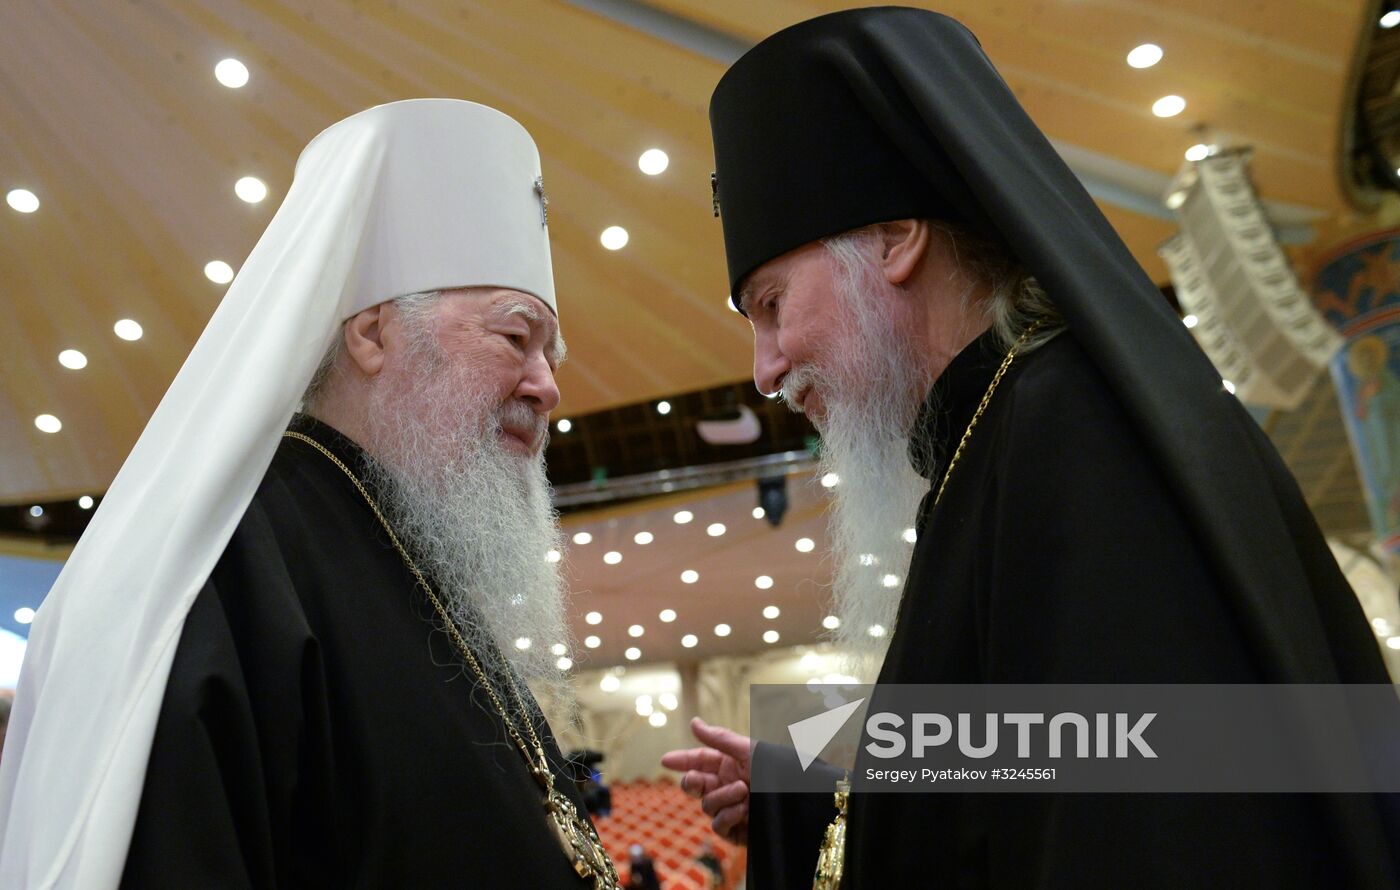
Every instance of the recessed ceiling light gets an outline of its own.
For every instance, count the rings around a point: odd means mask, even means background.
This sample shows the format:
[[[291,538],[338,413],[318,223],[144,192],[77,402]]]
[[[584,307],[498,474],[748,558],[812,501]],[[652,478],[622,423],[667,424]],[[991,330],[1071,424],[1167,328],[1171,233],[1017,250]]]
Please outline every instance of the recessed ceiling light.
[[[532,645],[531,639],[527,637],[520,637],[515,640],[514,644],[517,649],[523,651],[530,649]]]
[[[1400,23],[1400,11],[1392,10],[1382,15],[1379,20],[1380,27],[1388,29],[1393,28]]]
[[[764,590],[769,589],[773,586],[774,582],[770,576],[764,575],[759,575],[754,582],[756,588]]]
[[[42,506],[38,505],[32,505],[29,510],[29,516],[36,518],[41,518],[44,514],[44,510]]]
[[[858,555],[858,561],[861,566],[873,566],[878,563],[878,559],[874,554],[868,553]]]
[[[1225,379],[1227,380],[1222,380],[1223,388],[1232,395],[1236,392],[1236,388],[1232,381]]]
[[[601,623],[604,617],[598,611],[590,611],[585,616],[586,623],[590,625],[597,625]]]
[[[800,662],[800,667],[805,670],[810,671],[820,670],[822,662],[821,656],[815,652],[809,651],[802,655]]]
[[[867,631],[868,635],[878,638],[882,637],[886,634],[886,630],[883,625],[876,624],[870,626]]]
[[[666,713],[662,711],[654,711],[647,716],[649,725],[657,728],[665,726],[668,719]]]
[[[715,635],[721,637],[726,637],[731,634],[732,628],[727,623],[722,623],[715,626],[714,631]]]
[[[572,428],[572,424],[570,420],[566,418],[562,418],[556,422],[556,428],[559,433],[568,433]]]
[[[657,403],[656,408],[657,413],[661,415],[665,415],[669,414],[671,410],[671,404],[667,401],[663,400]]]
[[[707,528],[707,534],[712,537],[722,536],[727,530],[725,525],[721,523],[712,523]]]
[[[682,637],[681,642],[682,646],[686,648],[694,648],[698,643],[698,637],[693,634],[687,634]]]
[[[260,179],[250,176],[246,176],[239,179],[235,184],[235,193],[237,197],[246,202],[252,204],[259,203],[267,197],[267,187]]]
[[[770,620],[775,619],[780,616],[780,609],[775,605],[768,605],[763,609],[762,613],[765,618]]]
[[[14,189],[7,193],[6,200],[10,207],[19,213],[34,213],[40,206],[39,200],[34,193],[26,189]]]
[[[1177,210],[1184,204],[1188,193],[1184,190],[1177,190],[1167,195],[1164,202],[1168,209]]]
[[[1393,636],[1386,640],[1386,645],[1391,649],[1400,650],[1400,636]]]
[[[588,545],[592,540],[592,534],[586,531],[581,531],[574,534],[572,538],[573,543],[577,545]]]
[[[1188,329],[1193,328],[1198,324],[1199,320],[1197,316],[1193,314],[1189,314],[1183,317],[1183,323]]]
[[[882,579],[882,585],[887,588],[897,587],[900,582],[899,576],[892,574],[885,574]]]
[[[1163,50],[1155,44],[1146,43],[1136,47],[1128,53],[1126,60],[1131,67],[1139,69],[1145,69],[1158,63],[1163,58]]]
[[[823,618],[822,623],[823,627],[829,630],[834,630],[840,627],[841,621],[837,616],[829,615]]]
[[[601,645],[601,641],[599,637],[595,635],[589,635],[584,640],[584,644],[586,648],[593,649],[597,648]]]
[[[35,426],[41,431],[47,433],[58,433],[62,428],[62,422],[56,417],[49,414],[41,414],[36,417],[34,421]]]
[[[604,554],[603,560],[606,564],[615,565],[622,561],[622,554],[617,551],[609,551]]]
[[[686,524],[692,521],[694,517],[692,512],[686,510],[682,510],[673,515],[673,521],[677,524]]]
[[[689,584],[693,584],[697,582],[700,574],[694,570],[687,569],[682,572],[680,576],[683,583]]]
[[[907,543],[914,544],[917,540],[917,531],[913,528],[906,528],[902,534],[902,539]]]
[[[803,537],[797,540],[794,545],[799,552],[806,553],[810,552],[814,549],[815,545],[812,539]]]
[[[677,613],[671,609],[663,609],[658,616],[663,623],[670,623],[675,621],[677,617]]]
[[[665,171],[669,164],[669,157],[665,151],[657,148],[652,148],[645,151],[639,156],[638,163],[639,169],[644,173],[651,176],[657,175]]]
[[[646,545],[650,543],[654,540],[652,533],[645,531],[637,533],[634,537],[634,542],[639,545]]]
[[[608,250],[615,251],[625,247],[629,240],[629,236],[627,230],[619,226],[609,226],[601,232],[600,240],[603,246]]]
[[[236,59],[226,58],[216,64],[214,71],[217,80],[224,86],[235,89],[243,87],[249,81],[249,71],[243,63]]]
[[[94,504],[94,501],[92,497],[85,495],[79,498],[77,502],[80,509],[87,510],[92,508]]]
[[[569,671],[573,666],[573,660],[567,657],[561,657],[557,660],[556,665],[560,671]]]
[[[1389,621],[1383,617],[1376,617],[1371,619],[1371,623],[1376,633],[1385,636],[1391,635],[1391,626]]]
[[[562,556],[559,551],[551,549],[546,554],[546,561],[550,563],[557,563],[561,560]]]
[[[778,631],[769,629],[763,633],[762,638],[765,643],[772,644],[778,642],[780,636]]]
[[[766,512],[764,508],[760,506],[753,508],[752,513],[753,518],[758,519],[762,519],[766,516]]]
[[[644,635],[644,627],[635,623],[628,628],[628,635],[634,638],[638,638]]]
[[[215,260],[206,264],[204,268],[204,273],[209,280],[217,284],[226,284],[233,280],[234,274],[233,270],[229,264],[220,260]]]
[[[1152,108],[1153,115],[1163,118],[1173,117],[1183,112],[1187,104],[1182,97],[1175,95],[1167,95],[1154,102]]]
[[[59,353],[58,358],[59,363],[67,368],[76,370],[85,368],[88,362],[86,356],[80,351],[73,349],[65,349]]]
[[[621,686],[620,680],[615,674],[606,674],[601,679],[599,685],[601,690],[608,692],[616,692]]]
[[[143,335],[143,327],[137,322],[130,319],[121,319],[115,323],[113,329],[115,334],[120,338],[127,341],[135,341],[140,339]]]
[[[834,473],[827,473],[821,477],[820,482],[823,487],[829,489],[834,487],[839,484],[840,480],[839,476]]]
[[[551,653],[557,656],[562,656],[567,654],[567,647],[562,643],[555,643],[551,648]]]
[[[641,656],[641,650],[636,647],[629,647],[624,654],[628,660],[637,661]]]
[[[1198,143],[1186,149],[1184,156],[1186,160],[1194,162],[1203,160],[1211,154],[1210,148],[1207,144]]]
[[[20,624],[30,624],[33,620],[36,614],[35,609],[28,607],[21,607],[14,612],[14,620]]]
[[[668,710],[675,710],[679,704],[677,697],[674,693],[668,692],[663,692],[658,697],[658,701],[662,706]]]

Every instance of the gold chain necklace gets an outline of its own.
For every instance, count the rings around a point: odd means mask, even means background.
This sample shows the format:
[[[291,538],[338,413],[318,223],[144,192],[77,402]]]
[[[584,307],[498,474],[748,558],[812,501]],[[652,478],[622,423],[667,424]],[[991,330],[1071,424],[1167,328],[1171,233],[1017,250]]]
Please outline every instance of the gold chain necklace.
[[[838,781],[835,796],[836,816],[826,830],[820,851],[812,890],[839,890],[843,878],[850,784],[848,776]],[[934,506],[938,505],[954,468],[962,455],[975,427],[988,406],[994,392],[1019,351],[1033,334],[1042,326],[1043,322],[1037,320],[1027,328],[1008,351],[991,381],[961,438],[951,458],[935,495]]]
[[[594,890],[620,890],[620,880],[614,865],[608,856],[591,821],[581,818],[573,801],[554,787],[554,777],[517,685],[512,681],[509,685],[530,740],[527,744],[487,674],[443,604],[382,513],[378,504],[351,469],[319,442],[307,435],[288,430],[282,436],[307,443],[324,455],[350,479],[362,496],[387,534],[392,544],[429,600],[453,642],[477,677],[500,716],[509,735],[545,793],[545,808],[554,829],[580,878],[593,879]]]

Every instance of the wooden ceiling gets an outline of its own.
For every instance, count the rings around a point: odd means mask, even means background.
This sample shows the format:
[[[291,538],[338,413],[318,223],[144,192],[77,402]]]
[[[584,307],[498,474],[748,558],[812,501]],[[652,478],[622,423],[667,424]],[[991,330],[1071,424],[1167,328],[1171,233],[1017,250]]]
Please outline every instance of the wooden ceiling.
[[[544,0],[450,2],[314,2],[310,0],[135,0],[97,3],[70,0],[0,4],[0,191],[27,187],[43,202],[32,215],[0,208],[0,298],[11,333],[0,355],[0,502],[49,500],[104,490],[226,288],[203,277],[205,263],[219,258],[238,269],[286,191],[297,153],[312,136],[335,120],[376,103],[417,96],[461,96],[496,106],[522,121],[539,143],[551,200],[551,226],[562,320],[572,355],[561,376],[564,414],[578,414],[743,379],[751,367],[747,324],[727,309],[720,232],[709,211],[707,101],[724,63],[579,3]],[[948,1],[936,6],[970,25],[1038,124],[1056,141],[1132,167],[1147,183],[1176,172],[1186,146],[1205,140],[1254,146],[1254,178],[1264,198],[1318,211],[1323,220],[1348,212],[1333,173],[1346,76],[1371,4],[1357,0],[1042,0],[1038,2]],[[658,11],[749,43],[791,23],[846,5],[805,0],[627,0],[602,7]],[[1170,220],[1105,204],[1110,219],[1154,278],[1166,278],[1154,249],[1175,230]],[[231,91],[214,80],[214,63],[232,55],[252,71],[247,87]],[[1147,71],[1126,67],[1125,53],[1143,41],[1163,46],[1165,59]],[[264,179],[271,194],[257,206],[236,199],[232,184],[246,174]],[[671,167],[657,178],[640,174],[636,157],[650,146],[667,150]],[[1152,101],[1171,92],[1188,100],[1184,114],[1163,121],[1150,113]],[[603,250],[597,236],[609,224],[627,227],[632,240],[621,252]],[[140,321],[146,335],[134,344],[113,336],[120,317]],[[67,347],[83,351],[90,363],[79,372],[60,367],[56,355]],[[63,420],[61,433],[42,434],[32,420],[45,412]]]

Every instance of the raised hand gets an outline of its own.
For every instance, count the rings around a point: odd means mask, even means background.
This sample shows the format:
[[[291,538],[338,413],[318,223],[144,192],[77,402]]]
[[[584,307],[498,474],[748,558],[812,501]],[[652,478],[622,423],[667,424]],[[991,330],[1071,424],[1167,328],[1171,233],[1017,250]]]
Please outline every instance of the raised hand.
[[[704,747],[672,751],[663,755],[661,762],[666,768],[681,772],[680,787],[688,794],[701,800],[702,810],[711,817],[713,830],[724,839],[737,844],[746,844],[748,832],[749,797],[752,740],[725,728],[710,726],[697,717],[691,720],[691,731]]]

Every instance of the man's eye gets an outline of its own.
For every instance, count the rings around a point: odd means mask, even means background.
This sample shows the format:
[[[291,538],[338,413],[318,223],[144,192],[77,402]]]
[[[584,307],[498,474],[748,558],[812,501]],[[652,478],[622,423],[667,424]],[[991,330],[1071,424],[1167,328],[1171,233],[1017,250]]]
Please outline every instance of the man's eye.
[[[528,336],[518,333],[513,334],[506,334],[507,337],[514,345],[523,350],[527,347],[529,340]]]

